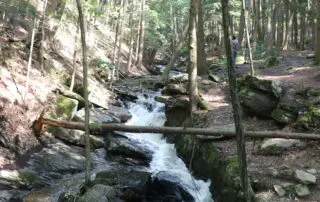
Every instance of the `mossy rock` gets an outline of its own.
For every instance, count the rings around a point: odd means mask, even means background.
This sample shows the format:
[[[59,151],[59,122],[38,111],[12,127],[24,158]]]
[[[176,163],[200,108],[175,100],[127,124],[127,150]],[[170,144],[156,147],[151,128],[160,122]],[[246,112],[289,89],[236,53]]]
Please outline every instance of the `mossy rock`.
[[[299,109],[295,106],[288,103],[286,103],[282,102],[284,103],[279,103],[277,107],[272,113],[272,118],[279,123],[284,124],[289,124],[293,123],[297,120],[298,116],[298,113]]]
[[[277,58],[278,57],[273,56],[269,56],[271,57],[266,58],[263,63],[262,66],[264,68],[266,68],[274,66],[278,64],[279,64],[279,62]]]
[[[320,128],[320,104],[316,105],[310,105],[307,107],[307,111],[306,111],[299,116],[298,120],[295,125],[295,129],[296,128],[303,131],[315,131]]]
[[[228,156],[224,162],[225,166],[225,170],[224,179],[228,182],[232,184],[233,184],[238,187],[239,185],[239,180],[236,179],[240,176],[240,168],[238,158],[237,156]]]
[[[73,118],[77,111],[78,105],[79,104],[78,100],[73,99],[60,95],[57,99],[56,111],[56,115],[59,117],[65,118],[69,120],[70,120]]]

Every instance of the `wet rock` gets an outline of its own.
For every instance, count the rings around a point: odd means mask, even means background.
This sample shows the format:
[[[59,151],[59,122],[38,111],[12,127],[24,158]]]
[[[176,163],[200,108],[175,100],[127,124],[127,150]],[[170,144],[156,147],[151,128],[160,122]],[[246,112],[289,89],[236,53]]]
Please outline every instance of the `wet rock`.
[[[84,131],[69,129],[54,127],[49,127],[48,130],[50,132],[57,138],[67,143],[75,145],[84,147],[85,145],[85,133]],[[99,137],[91,135],[90,136],[90,141],[92,148],[96,149],[104,147],[104,141],[103,137]]]
[[[152,154],[154,153],[150,150],[146,148],[139,142],[135,140],[131,140],[125,137],[111,137],[107,142],[106,147],[107,153],[107,157],[113,161],[115,161],[128,165],[143,165],[148,166],[152,159]]]
[[[97,173],[94,182],[96,184],[101,184],[111,186],[117,186],[121,189],[130,189],[134,190],[134,191],[142,194],[146,193],[147,188],[149,182],[151,178],[151,173],[148,172],[135,170],[127,167],[122,167],[120,168],[115,168],[110,170],[102,171]]]
[[[164,95],[187,95],[188,93],[187,86],[188,85],[183,83],[179,84],[169,83],[171,84],[169,84],[163,89],[161,93]]]
[[[188,80],[188,74],[184,73],[180,73],[182,74],[175,75],[170,77],[169,79],[169,83],[183,83],[188,82],[189,78]]]
[[[57,144],[48,145],[48,148],[44,148],[39,152],[32,155],[30,160],[27,162],[28,166],[28,169],[35,171],[40,174],[48,176],[50,178],[60,178],[62,174],[72,173],[76,173],[84,170],[85,161],[84,152],[82,148],[70,147],[61,143],[55,143]]]
[[[277,107],[272,113],[272,118],[278,122],[278,123],[285,124],[290,124],[296,121],[298,117],[298,113],[299,109],[297,107],[287,103],[279,103]]]
[[[86,192],[83,196],[82,195],[78,201],[79,202],[112,202],[116,200],[117,198],[117,191],[112,187],[105,185],[99,184],[97,184],[95,185],[86,191]]]
[[[213,74],[209,74],[209,79],[212,81],[216,82],[220,82],[220,80],[221,80],[219,76]]]
[[[115,88],[116,89],[114,89],[118,96],[119,97],[126,100],[133,101],[137,100],[138,98],[136,94],[135,96],[135,94],[131,92],[125,91]]]
[[[14,190],[2,190],[2,188],[0,188],[0,201],[3,202],[20,202],[22,197],[22,196],[26,194],[26,191],[20,191],[16,189]],[[27,200],[26,202],[28,202]],[[35,202],[37,202],[36,200]]]
[[[107,112],[115,117],[116,117],[123,123],[127,122],[128,120],[132,118],[132,114],[127,110],[121,107],[113,106],[115,105],[110,105],[108,110],[107,111]]]
[[[162,103],[166,103],[167,101],[170,97],[171,96],[155,96],[155,100],[158,102]]]
[[[152,103],[147,102],[143,102],[143,106],[150,112],[152,112],[154,107]]]
[[[283,196],[287,193],[286,192],[280,185],[273,185],[273,187],[277,194],[282,197]]]
[[[316,176],[310,173],[306,172],[302,170],[296,170],[295,173],[295,179],[300,182],[307,185],[310,184],[316,184]]]
[[[176,176],[169,175],[166,173],[160,172],[152,179],[151,183],[148,188],[147,195],[147,200],[150,201],[156,201],[160,198],[163,200],[173,202],[187,201],[190,202],[194,201],[194,199],[190,193],[189,193],[185,190],[179,185],[179,181]]]
[[[295,190],[297,195],[301,197],[304,196],[310,195],[311,193],[307,186],[305,185],[303,185],[299,184],[295,186]]]
[[[176,97],[170,97],[167,101],[165,107],[165,112],[167,119],[166,123],[164,124],[167,126],[181,126],[186,119],[189,115],[189,98],[186,96],[180,96]]]
[[[260,147],[259,150],[260,153],[268,155],[278,155],[287,150],[293,147],[299,147],[304,146],[304,143],[299,140],[291,139],[273,138],[272,139],[268,139],[263,142]]]
[[[8,188],[12,188],[19,189],[17,188],[24,189],[30,189],[40,187],[44,185],[45,185],[44,179],[41,178],[38,174],[31,172],[23,170],[22,171],[12,170],[0,170],[0,189]]]
[[[93,108],[95,109],[90,109],[90,123],[121,123],[121,120],[118,118],[108,113],[108,111],[101,108]],[[76,114],[74,118],[75,121],[84,122],[85,118],[85,111],[84,109],[80,109]]]
[[[73,99],[60,95],[57,100],[56,113],[58,117],[62,117],[66,119],[71,120],[75,115],[77,111],[78,105],[78,100]]]

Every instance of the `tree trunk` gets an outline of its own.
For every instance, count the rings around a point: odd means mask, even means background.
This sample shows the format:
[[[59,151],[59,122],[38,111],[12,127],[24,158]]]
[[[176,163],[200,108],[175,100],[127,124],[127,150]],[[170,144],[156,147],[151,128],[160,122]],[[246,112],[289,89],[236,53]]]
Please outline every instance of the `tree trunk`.
[[[137,63],[137,67],[140,69],[142,69],[143,56],[144,48],[144,40],[145,30],[144,12],[144,8],[145,0],[141,0],[141,5],[140,22],[140,28],[139,45],[139,49]]]
[[[284,43],[283,50],[287,50],[288,49],[289,33],[291,32],[289,32],[291,24],[290,7],[290,0],[285,0],[285,5],[286,11],[285,16],[286,14],[285,26],[285,30]]]
[[[244,11],[245,10],[241,9],[240,23],[239,30],[239,38],[238,36],[239,42],[239,47],[242,47],[243,37],[244,39],[245,26],[245,22]]]
[[[249,54],[250,70],[251,76],[254,76],[254,71],[253,60],[252,56],[251,43],[250,39],[248,26],[247,23],[248,16],[248,12],[245,7],[246,7],[245,4],[245,0],[242,0],[242,9],[244,13],[244,23],[246,36],[247,46]],[[236,64],[236,62],[233,63]]]
[[[72,73],[70,87],[69,89],[72,93],[74,86],[75,81],[76,69],[76,64],[77,48],[77,41],[79,30],[79,19],[77,19],[77,29],[76,34],[74,40],[74,45],[73,60],[73,65],[72,63],[73,68]]]
[[[203,18],[203,14],[202,1],[204,0],[199,0],[198,9],[198,14],[197,12],[198,17],[197,24],[197,55],[198,53],[197,60],[197,72],[199,75],[206,74],[208,70],[207,68],[206,59],[205,46],[204,35]]]
[[[188,24],[186,24],[182,35],[181,35],[182,37],[179,41],[175,50],[168,64],[164,70],[162,74],[162,76],[161,80],[165,83],[167,83],[169,78],[169,73],[173,67],[174,65],[174,64],[178,58],[181,50],[185,45],[186,39],[186,37],[188,33],[188,28],[189,28]]]
[[[120,61],[121,63],[120,57],[122,46],[122,13],[124,9],[125,1],[127,0],[121,0],[121,3],[119,11],[119,29],[118,38],[119,36],[118,47],[117,58],[116,62],[117,60],[116,69],[116,78],[119,79],[120,73]]]
[[[121,20],[122,10],[124,0],[121,0],[121,4],[118,12],[117,24],[116,25],[116,31],[114,47],[113,54],[113,63],[116,63],[117,61],[117,56],[119,44],[119,40],[121,33],[121,22],[122,24]]]
[[[34,47],[34,41],[36,33],[37,28],[36,30],[36,28],[38,23],[38,20],[35,16],[33,23],[32,33],[31,37],[30,50],[28,62],[27,68],[26,83],[25,90],[23,98],[25,101],[27,98],[27,97],[29,89],[28,90],[29,86],[29,76],[32,64],[33,51]]]
[[[189,108],[191,120],[192,120],[193,113],[196,109],[197,111],[197,107],[199,100],[198,94],[197,79],[197,71],[198,59],[197,61],[198,54],[198,50],[200,50],[196,47],[198,46],[197,40],[198,40],[197,34],[198,22],[197,20],[199,15],[199,10],[200,0],[191,0],[190,10],[189,27],[189,66],[188,70],[189,76],[189,92],[190,106]]]
[[[90,152],[89,123],[89,111],[88,90],[88,71],[87,54],[86,37],[84,19],[81,3],[81,0],[76,0],[77,4],[78,11],[79,17],[79,22],[81,34],[82,49],[83,57],[83,85],[84,89],[85,109],[85,121],[84,125],[85,137],[85,148],[86,162],[85,169],[86,167],[85,178],[85,184],[87,187],[90,183],[90,173],[91,157]]]
[[[132,0],[131,10],[130,13],[129,19],[130,35],[130,43],[128,59],[127,67],[127,71],[130,72],[131,70],[132,60],[133,44],[134,44],[133,37],[133,31],[134,33],[133,24],[133,17],[135,2],[135,0]]]
[[[316,48],[316,64],[318,64],[319,66],[320,62],[320,4],[318,0],[317,5],[317,33]]]
[[[293,21],[294,37],[294,44],[297,49],[298,47],[298,18],[297,16],[298,14],[296,6],[297,0],[293,0],[294,2],[292,9],[293,9]]]
[[[45,35],[44,28],[45,24],[46,10],[48,0],[44,0],[43,8],[42,13],[43,11],[40,23],[40,46],[39,51],[40,67],[42,72],[43,72],[45,68],[44,59],[44,51]]]
[[[302,9],[301,13],[300,14],[300,49],[303,50],[304,50],[305,42],[306,25],[306,13],[305,9]]]
[[[244,128],[243,130],[241,115],[241,110],[240,103],[237,92],[237,88],[235,75],[235,71],[233,65],[233,58],[230,38],[229,27],[229,11],[227,2],[225,0],[221,0],[222,8],[223,25],[224,31],[225,47],[227,58],[228,75],[229,79],[229,84],[231,99],[233,110],[235,124],[236,128],[237,146],[240,169],[241,186],[244,194],[244,198],[246,202],[250,202],[252,197],[251,187],[249,181],[248,177],[246,157]],[[244,9],[245,1],[243,0],[242,3],[242,9]],[[247,36],[249,35],[247,32]]]
[[[100,135],[107,132],[114,131],[134,133],[160,133],[177,135],[179,134],[199,136],[209,136],[206,140],[209,140],[210,136],[217,137],[236,137],[236,131],[224,130],[217,130],[210,128],[197,128],[175,127],[164,127],[142,126],[133,126],[122,124],[116,124],[110,123],[108,124],[93,124],[89,125],[90,132],[94,135]],[[318,134],[295,133],[291,133],[279,131],[245,131],[245,136],[252,138],[274,138],[297,139],[320,140],[320,135]],[[73,122],[56,120],[43,118],[41,117],[35,122],[34,127],[35,131],[38,132],[38,136],[41,132],[43,124],[44,125],[52,126],[85,131],[85,125],[81,122]]]

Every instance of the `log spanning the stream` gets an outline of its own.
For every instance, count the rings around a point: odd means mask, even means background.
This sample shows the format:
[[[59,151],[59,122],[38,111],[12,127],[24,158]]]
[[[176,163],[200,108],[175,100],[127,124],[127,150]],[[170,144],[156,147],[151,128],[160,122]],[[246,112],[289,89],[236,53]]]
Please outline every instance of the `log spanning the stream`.
[[[235,137],[235,131],[226,131],[209,128],[196,128],[174,127],[162,127],[140,126],[132,126],[121,124],[115,124],[112,123],[108,124],[90,124],[89,128],[91,133],[101,133],[115,131],[133,133],[157,133],[172,134],[176,135],[180,134],[185,135],[208,136],[202,139],[206,140],[210,140],[210,136],[221,137]],[[252,138],[276,138],[295,139],[299,139],[320,140],[320,134],[294,133],[283,132],[275,131],[245,131],[245,136]],[[63,128],[80,130],[84,131],[85,129],[83,122],[77,122],[61,121],[50,119],[40,117],[34,125],[36,133],[40,134],[42,125],[46,125]]]

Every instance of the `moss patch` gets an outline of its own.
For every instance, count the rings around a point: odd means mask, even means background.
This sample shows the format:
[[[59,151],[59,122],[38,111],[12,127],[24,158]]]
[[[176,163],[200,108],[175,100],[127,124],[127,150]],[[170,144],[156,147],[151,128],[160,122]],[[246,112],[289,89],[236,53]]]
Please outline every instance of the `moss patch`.
[[[76,110],[78,105],[78,101],[73,99],[68,98],[64,96],[59,96],[57,100],[56,113],[58,117],[62,117],[64,118],[71,119],[73,116]]]

